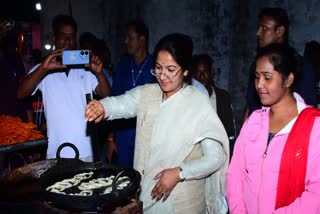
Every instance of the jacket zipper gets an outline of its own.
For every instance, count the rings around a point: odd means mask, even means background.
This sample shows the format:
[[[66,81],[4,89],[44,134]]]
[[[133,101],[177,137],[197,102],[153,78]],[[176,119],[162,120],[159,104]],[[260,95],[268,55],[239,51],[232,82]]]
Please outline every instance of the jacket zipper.
[[[269,143],[268,143],[263,154],[262,153],[262,157],[264,160],[267,156],[267,154]]]
[[[275,135],[276,134],[270,133],[268,137],[268,139],[266,147],[264,152],[262,156],[263,159],[265,159],[267,155],[268,148],[270,144],[271,141]]]
[[[272,135],[271,140],[269,137],[268,139],[266,147],[263,154],[262,155],[261,173],[261,180],[259,190],[258,197],[258,201],[257,214],[259,214],[260,200],[261,186],[262,188],[263,182],[263,174],[264,162],[267,156],[267,154],[268,148],[273,137]]]
[[[260,197],[261,189],[263,182],[263,170],[264,162],[266,155],[264,156],[265,153],[264,152],[262,161],[261,166],[261,180],[259,188],[258,197],[258,203],[257,210],[257,214],[259,214],[260,201]]]

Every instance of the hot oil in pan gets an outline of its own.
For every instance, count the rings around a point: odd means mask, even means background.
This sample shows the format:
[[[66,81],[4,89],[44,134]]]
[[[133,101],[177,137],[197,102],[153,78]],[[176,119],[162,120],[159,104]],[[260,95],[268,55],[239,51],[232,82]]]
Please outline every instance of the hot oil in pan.
[[[64,166],[59,168],[57,167],[52,169],[44,174],[41,178],[41,190],[44,200],[52,202],[52,206],[65,209],[73,209],[89,211],[93,211],[100,210],[101,207],[105,208],[109,207],[113,208],[117,206],[123,206],[129,202],[130,198],[137,198],[137,195],[140,185],[141,178],[140,173],[131,168],[122,168],[110,166],[111,167],[104,167],[98,166],[98,168],[93,167],[85,165],[88,168],[82,167],[77,167],[73,168],[70,164],[68,168]],[[51,191],[45,190],[50,186],[62,180],[71,178],[77,174],[81,173],[84,172],[93,172],[91,179],[94,179],[114,175],[115,177],[113,181],[113,190],[110,194],[96,195],[92,195],[100,192],[93,191],[91,196],[75,196],[64,194],[55,193]],[[121,179],[120,178],[126,176],[130,177],[130,182],[124,189],[120,190],[116,189],[116,182]],[[77,189],[70,189],[66,188],[64,191],[70,191],[74,194],[72,191],[81,191]],[[89,180],[84,180],[87,182]],[[99,190],[102,191],[103,188]]]
[[[65,195],[76,196],[96,196],[101,195],[108,194],[112,192],[115,187],[118,191],[124,189],[129,185],[131,181],[129,177],[124,175],[116,178],[117,180],[114,188],[112,187],[115,176],[109,170],[101,169],[93,172],[89,171],[79,173],[75,175],[68,176],[68,178],[60,180],[47,188],[47,190],[56,193]]]

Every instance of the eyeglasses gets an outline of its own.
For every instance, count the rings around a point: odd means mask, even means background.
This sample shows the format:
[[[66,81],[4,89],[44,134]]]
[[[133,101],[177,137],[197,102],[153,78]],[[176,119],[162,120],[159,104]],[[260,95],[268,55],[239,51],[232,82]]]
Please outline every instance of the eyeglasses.
[[[162,70],[155,68],[157,69],[151,69],[150,71],[152,75],[158,78],[159,78],[163,75],[168,78],[173,78],[183,69],[181,68],[177,71],[170,71],[168,70],[167,72],[163,72]]]

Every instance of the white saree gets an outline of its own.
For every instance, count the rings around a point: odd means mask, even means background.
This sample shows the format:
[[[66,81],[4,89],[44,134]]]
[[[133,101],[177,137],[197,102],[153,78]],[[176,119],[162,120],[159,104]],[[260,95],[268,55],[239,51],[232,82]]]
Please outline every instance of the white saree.
[[[207,211],[209,213],[221,213],[217,208],[217,197],[225,194],[225,178],[229,157],[229,148],[227,135],[220,120],[219,119],[208,98],[192,86],[186,86],[163,106],[159,107],[162,101],[162,91],[158,84],[149,84],[134,89],[121,96],[105,98],[101,102],[106,110],[106,114],[109,120],[121,118],[137,117],[137,130],[134,161],[134,168],[140,172],[142,176],[140,201],[143,200],[144,213],[160,214],[167,213],[203,213]],[[206,177],[200,175],[177,184],[165,202],[152,200],[150,195],[152,189],[157,182],[153,177],[159,172],[164,169],[176,167],[187,161],[202,156],[199,144],[203,139],[209,139],[222,145],[224,153],[224,162],[221,168]]]

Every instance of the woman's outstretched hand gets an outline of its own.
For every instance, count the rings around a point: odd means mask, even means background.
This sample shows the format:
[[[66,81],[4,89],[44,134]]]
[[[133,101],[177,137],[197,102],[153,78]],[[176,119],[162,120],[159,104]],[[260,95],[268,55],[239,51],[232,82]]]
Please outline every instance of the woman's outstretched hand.
[[[105,116],[105,111],[103,106],[100,102],[96,100],[92,100],[87,104],[85,114],[85,119],[88,121],[95,121],[95,123],[97,123],[101,121]]]

